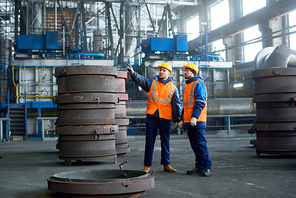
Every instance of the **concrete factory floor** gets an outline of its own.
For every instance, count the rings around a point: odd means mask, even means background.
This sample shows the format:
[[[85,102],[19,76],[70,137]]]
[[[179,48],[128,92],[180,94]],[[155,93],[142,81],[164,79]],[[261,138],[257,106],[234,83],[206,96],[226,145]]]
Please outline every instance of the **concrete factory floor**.
[[[146,191],[142,197],[149,198],[154,198],[158,197],[165,198],[177,198],[218,197],[233,198],[252,197],[296,197],[296,186],[295,182],[296,170],[296,156],[261,155],[261,157],[256,156],[255,148],[250,144],[250,140],[255,137],[248,134],[241,134],[225,135],[224,133],[212,134],[208,133],[207,136],[210,158],[212,161],[212,173],[211,177],[202,177],[198,175],[186,175],[186,171],[193,168],[194,164],[194,156],[190,146],[186,135],[171,135],[171,165],[178,170],[176,173],[171,173],[163,172],[163,166],[160,165],[160,148],[159,135],[155,145],[155,149],[152,170],[155,170],[155,187]],[[126,155],[118,157],[117,164],[113,164],[112,160],[104,162],[85,162],[79,163],[73,162],[73,166],[65,166],[63,160],[58,159],[58,152],[55,141],[45,141],[43,142],[35,140],[23,141],[12,141],[8,143],[0,143],[0,197],[7,198],[27,198],[36,197],[41,198],[54,197],[101,197],[99,196],[81,196],[61,194],[50,191],[47,187],[47,178],[56,173],[71,171],[78,171],[82,169],[91,170],[119,169],[119,163],[128,160],[128,163],[123,165],[123,169],[130,170],[142,170],[143,166],[144,140],[145,136],[128,136],[129,144],[132,151]]]

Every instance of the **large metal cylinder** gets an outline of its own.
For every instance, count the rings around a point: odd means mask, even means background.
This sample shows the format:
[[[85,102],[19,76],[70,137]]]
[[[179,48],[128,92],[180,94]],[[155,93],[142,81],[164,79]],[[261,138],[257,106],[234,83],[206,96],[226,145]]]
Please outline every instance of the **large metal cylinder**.
[[[115,162],[117,158],[115,143],[115,135],[118,131],[118,125],[115,124],[115,104],[119,102],[118,96],[115,93],[115,78],[117,75],[117,68],[113,67],[95,66],[70,66],[68,67],[60,67],[55,70],[55,75],[57,78],[58,90],[58,94],[55,98],[55,101],[58,105],[59,111],[59,115],[56,129],[59,136],[57,147],[60,151],[59,158],[64,159],[66,165],[71,165],[72,160],[80,161],[85,160],[97,160],[114,159]]]
[[[270,68],[254,71],[253,72],[253,79],[255,79],[255,93],[253,99],[256,104],[256,121],[252,127],[252,129],[256,131],[257,135],[256,146],[256,150],[258,157],[261,153],[274,154],[296,154],[296,134],[295,130],[296,126],[296,91],[295,87],[296,77],[296,68]]]

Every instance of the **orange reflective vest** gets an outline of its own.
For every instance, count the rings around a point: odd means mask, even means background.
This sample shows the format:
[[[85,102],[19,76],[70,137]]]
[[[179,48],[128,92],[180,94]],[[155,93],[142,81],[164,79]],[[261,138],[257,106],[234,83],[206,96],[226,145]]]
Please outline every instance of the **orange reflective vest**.
[[[172,118],[172,109],[171,100],[176,88],[177,87],[170,82],[168,83],[164,83],[157,81],[159,80],[153,80],[148,95],[148,101],[147,106],[146,115],[148,114],[153,115],[158,108],[159,112],[159,118],[163,118],[169,120],[173,119]]]
[[[194,81],[186,85],[185,91],[184,94],[183,106],[184,110],[183,115],[183,122],[186,123],[190,123],[192,116],[193,111],[195,104],[195,100],[194,91],[196,86],[198,82],[203,83],[200,81]],[[207,103],[204,108],[202,110],[200,115],[197,119],[197,122],[206,122],[207,116]],[[205,83],[204,85],[206,86]],[[204,102],[203,100],[202,102]]]

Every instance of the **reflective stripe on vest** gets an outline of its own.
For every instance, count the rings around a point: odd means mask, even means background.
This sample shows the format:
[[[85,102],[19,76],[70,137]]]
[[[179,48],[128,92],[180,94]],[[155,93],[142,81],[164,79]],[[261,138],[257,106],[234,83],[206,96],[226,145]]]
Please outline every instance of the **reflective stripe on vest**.
[[[171,85],[170,92],[167,98],[168,99],[163,99],[154,97],[157,84],[158,80],[155,80],[152,88],[152,93],[150,97],[148,97],[148,100],[153,100],[166,103],[168,104],[172,104],[171,103],[170,99],[174,91],[175,86],[172,83]]]
[[[191,88],[189,97],[189,101],[183,103],[183,105],[186,105],[195,104],[195,102],[193,98],[195,96],[193,94],[195,86],[199,81],[195,81]]]

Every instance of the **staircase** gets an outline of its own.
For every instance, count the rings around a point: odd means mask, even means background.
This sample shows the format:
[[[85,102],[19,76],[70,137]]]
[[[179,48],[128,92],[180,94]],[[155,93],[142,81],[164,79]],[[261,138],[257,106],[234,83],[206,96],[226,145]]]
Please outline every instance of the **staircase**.
[[[10,119],[10,130],[12,138],[17,136],[21,136],[27,139],[27,128],[26,124],[27,116],[27,109],[25,105],[23,104],[10,104],[9,107],[8,111],[8,115]]]

